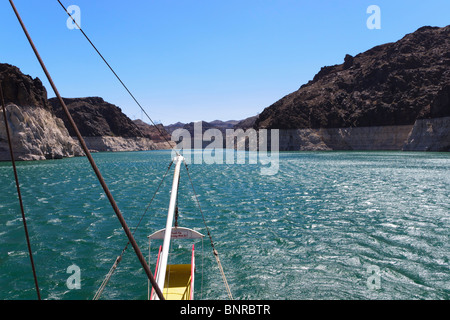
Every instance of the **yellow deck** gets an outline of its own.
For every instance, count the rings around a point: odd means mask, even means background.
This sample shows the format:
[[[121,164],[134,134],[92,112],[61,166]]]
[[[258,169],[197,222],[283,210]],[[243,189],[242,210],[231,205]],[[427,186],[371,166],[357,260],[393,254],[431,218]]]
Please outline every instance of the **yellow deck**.
[[[191,282],[191,264],[182,264],[180,265],[168,265],[167,268],[164,288],[163,293],[166,300],[190,300]]]

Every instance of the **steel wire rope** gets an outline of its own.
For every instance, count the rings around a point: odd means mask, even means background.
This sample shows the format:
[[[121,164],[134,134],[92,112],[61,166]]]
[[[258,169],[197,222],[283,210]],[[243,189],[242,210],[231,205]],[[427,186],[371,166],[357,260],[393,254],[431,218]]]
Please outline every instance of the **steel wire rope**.
[[[23,203],[19,181],[15,162],[14,155],[9,128],[7,117],[6,113],[7,113],[3,94],[2,85],[0,81],[0,92],[3,115],[8,142],[10,155],[13,169],[16,186],[20,207],[25,234],[32,270],[33,275],[34,279],[36,292],[37,294],[38,300],[41,300],[40,290],[39,289],[36,271],[33,257],[29,235]]]
[[[202,208],[201,208],[197,193],[196,193],[193,182],[190,176],[189,170],[187,164],[185,160],[183,160],[189,180],[193,190],[194,196],[196,200],[200,212],[202,216],[203,222],[205,226],[213,251],[219,270],[222,276],[223,281],[227,291],[227,293],[230,299],[233,300],[233,297],[225,274],[222,265],[220,261],[219,254],[215,247],[210,231],[206,223]]]
[[[14,0],[9,0],[11,6],[16,16],[18,21],[22,28],[26,37],[54,92],[57,97],[64,112],[78,139],[80,144],[106,195],[124,231],[132,245],[138,259],[147,276],[151,282],[160,299],[164,300],[163,294],[157,285],[155,280],[143,256],[141,251],[130,230],[118,206],[93,158],[89,149],[86,144],[86,143],[61,96],[54,83],[29,33],[13,1]]]
[[[90,39],[70,13],[67,11],[66,7],[62,4],[60,0],[58,0],[59,3],[64,10],[72,20],[76,26],[84,36],[101,58],[115,76],[131,97],[139,107],[141,110],[151,122],[155,128],[156,128],[160,135],[165,141],[168,144],[169,148],[176,152],[177,155],[179,155],[178,151],[174,149],[174,148],[167,138],[161,130],[155,123],[129,89],[118,75],[104,57]],[[165,129],[163,130],[167,133]]]
[[[69,16],[77,27],[82,33],[91,45],[108,67],[132,98],[158,131],[172,150],[176,152],[177,155],[179,155],[178,151],[173,148],[171,144],[166,137],[155,123],[128,88],[114,70],[89,38],[76,21],[61,2],[62,1],[58,0],[59,3],[64,10]],[[213,250],[214,255],[218,264],[229,298],[233,299],[227,280],[220,261],[218,253],[214,246],[213,240],[208,227],[207,226],[203,213],[191,178],[188,169],[186,162],[183,160],[186,166],[188,176],[194,192],[198,206],[202,215],[203,221],[205,225]]]
[[[121,253],[116,259],[113,265],[110,270],[107,274],[104,280],[97,291],[93,299],[94,300],[98,300],[103,292],[104,289],[115,271],[119,263],[121,262],[123,255],[127,249],[130,243],[129,240],[128,242],[124,248]],[[166,177],[173,163],[173,161],[171,161],[166,171],[150,201],[141,217],[132,234],[134,235],[141,223],[144,217],[147,213],[155,197],[162,185],[162,184]]]

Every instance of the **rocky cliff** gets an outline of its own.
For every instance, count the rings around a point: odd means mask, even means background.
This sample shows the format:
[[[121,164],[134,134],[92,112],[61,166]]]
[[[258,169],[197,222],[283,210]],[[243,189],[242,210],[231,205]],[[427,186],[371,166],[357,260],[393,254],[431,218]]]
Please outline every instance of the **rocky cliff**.
[[[57,98],[47,99],[47,91],[40,80],[23,74],[17,67],[7,64],[0,64],[0,80],[3,90],[5,102],[7,106],[7,117],[12,137],[15,156],[17,160],[32,160],[55,159],[83,155],[74,131],[70,125]],[[120,108],[107,102],[98,97],[89,97],[87,98],[64,99],[74,120],[91,151],[137,151],[142,150],[165,149],[170,148],[166,143],[162,143],[163,138],[156,134],[156,129],[144,123],[136,123],[123,114]],[[0,111],[0,161],[9,161],[10,157],[2,111]]]
[[[170,147],[174,147],[175,143],[170,141],[172,140],[170,135],[162,124],[157,124],[156,127],[145,122],[139,119],[133,121],[143,135],[147,138],[151,139],[156,145],[158,149],[168,149],[170,142]]]
[[[81,149],[76,141],[71,138],[63,122],[58,118],[54,114],[47,99],[47,92],[41,81],[37,78],[34,79],[27,75],[24,75],[17,67],[7,64],[0,64],[0,80],[4,95],[8,122],[12,139],[15,158],[17,160],[32,160],[55,159],[82,155]],[[10,161],[10,156],[9,149],[3,116],[3,112],[0,107],[0,161]]]
[[[123,113],[119,107],[105,101],[99,97],[88,97],[84,98],[63,98],[64,101],[88,147],[92,151],[104,152],[105,151],[133,151],[152,150],[160,148],[168,148],[162,144],[155,143],[152,139],[150,134],[144,134],[135,122],[134,122]],[[49,102],[56,115],[63,121],[68,129],[71,136],[76,136],[68,121],[57,98],[51,98]]]
[[[309,82],[264,110],[255,121],[254,128],[280,129],[280,149],[285,150],[313,150],[334,149],[357,150],[413,150],[450,151],[450,26],[442,28],[424,27],[396,42],[378,46],[355,56],[346,55],[343,64],[325,67]]]

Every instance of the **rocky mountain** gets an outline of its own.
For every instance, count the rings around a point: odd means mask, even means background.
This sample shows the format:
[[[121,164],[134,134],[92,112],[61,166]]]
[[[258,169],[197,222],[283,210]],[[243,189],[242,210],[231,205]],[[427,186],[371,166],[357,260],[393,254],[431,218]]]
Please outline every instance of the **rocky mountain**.
[[[172,147],[176,144],[171,142],[171,137],[164,126],[161,124],[156,124],[156,127],[145,122],[139,119],[133,121],[140,131],[145,137],[150,139],[157,145],[157,149],[166,149],[169,147],[167,141],[169,141]]]
[[[7,64],[0,63],[0,84],[3,90],[8,122],[12,139],[12,143],[16,160],[32,160],[55,159],[82,155],[82,151],[78,144],[78,142],[71,138],[63,122],[54,113],[47,99],[47,92],[41,81],[37,78],[34,79],[28,75],[23,74],[18,67]],[[9,149],[3,115],[3,111],[0,108],[0,161],[10,161],[10,156]]]
[[[237,128],[244,129],[253,128],[257,119],[259,119],[258,118],[257,114],[256,116],[252,116],[247,118],[240,121],[236,124],[234,126],[235,129],[239,129]]]
[[[241,120],[202,122],[202,132],[212,128],[220,130],[224,137],[226,129],[279,129],[279,150],[387,150],[450,151],[450,26],[442,28],[423,27],[394,43],[383,44],[355,56],[346,55],[342,64],[323,67],[312,80],[268,107],[257,116]],[[40,80],[23,74],[18,68],[7,64],[0,64],[0,79],[7,108],[7,115],[13,138],[14,151],[18,160],[33,160],[69,157],[83,154],[66,119],[56,98],[47,99],[47,91]],[[127,151],[160,149],[169,147],[156,128],[142,121],[129,119],[120,108],[97,97],[64,99],[88,146],[93,151]],[[0,160],[9,160],[9,156],[4,123],[0,114]],[[194,123],[180,123],[158,128],[167,130],[166,138],[170,140],[171,133],[178,128],[187,129],[193,135]]]
[[[280,149],[287,150],[374,149],[450,151],[450,26],[442,28],[432,27],[423,27],[396,42],[378,46],[355,56],[347,55],[342,64],[323,67],[315,77],[296,91],[284,97],[264,110],[255,121],[254,128],[280,129]]]
[[[210,122],[205,121],[201,121],[203,130],[203,132],[209,129],[213,128],[218,129],[225,133],[226,128],[227,129],[232,129],[241,121],[233,120],[223,121],[219,120],[215,120]],[[165,128],[169,134],[170,133],[171,133],[177,129],[186,129],[192,133],[190,134],[193,134],[194,122],[186,123],[178,122],[174,124],[166,125]]]
[[[156,134],[149,134],[148,128],[143,130],[142,124],[139,126],[123,113],[119,107],[105,101],[99,97],[87,97],[83,98],[63,98],[64,102],[68,108],[81,134],[85,140],[87,145],[90,150],[99,152],[108,151],[133,151],[152,150],[160,148],[169,148],[163,144],[159,144],[160,138],[156,141],[152,141]],[[51,98],[49,102],[56,115],[63,120],[71,136],[76,136],[68,121],[57,98]]]
[[[186,124],[187,123],[178,122],[176,123],[164,126],[165,130],[170,134],[177,129],[183,128]]]
[[[16,160],[32,160],[55,159],[83,155],[74,131],[68,122],[57,98],[47,99],[47,91],[40,80],[23,74],[17,67],[7,64],[0,64],[0,81],[2,86],[7,112],[8,121],[12,136],[15,156]],[[91,151],[131,151],[161,149],[170,148],[166,143],[162,143],[163,138],[157,135],[154,127],[134,122],[125,115],[120,108],[105,101],[98,97],[88,97],[86,98],[63,99],[87,144]],[[9,161],[10,157],[2,111],[0,109],[0,161]]]
[[[134,123],[124,114],[120,108],[103,100],[101,97],[88,97],[84,98],[62,98],[68,108],[80,132],[84,137],[105,136],[136,137],[143,137],[143,135]],[[75,137],[75,133],[69,123],[57,98],[50,98],[49,102],[56,115],[63,120],[71,135]]]
[[[34,106],[43,108],[47,110],[51,110],[50,106],[47,99],[47,92],[40,79],[38,78],[33,79],[31,76],[23,74],[20,69],[9,64],[0,63],[0,80],[2,83],[2,87],[4,96],[5,104],[12,103],[21,106]]]
[[[171,134],[178,129],[184,129],[188,131],[192,139],[198,141],[190,143],[194,149],[194,145],[202,146],[203,149],[209,146],[212,140],[204,139],[207,141],[203,141],[203,137],[195,136],[194,134],[195,128],[201,125],[202,135],[206,131],[210,129],[218,129],[221,133],[223,138],[222,145],[226,147],[226,130],[229,129],[235,130],[239,128],[246,129],[251,128],[254,122],[255,117],[251,117],[241,121],[233,120],[224,121],[218,120],[210,121],[212,122],[201,121],[186,123],[177,122],[177,123],[169,125],[165,127],[166,131]]]

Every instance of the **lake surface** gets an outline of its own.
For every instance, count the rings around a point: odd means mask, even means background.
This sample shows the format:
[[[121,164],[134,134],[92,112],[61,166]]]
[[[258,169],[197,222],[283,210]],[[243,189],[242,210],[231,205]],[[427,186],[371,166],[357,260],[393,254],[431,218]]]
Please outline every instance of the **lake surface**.
[[[261,164],[191,164],[188,168],[234,299],[450,299],[450,153],[362,152],[286,152],[279,155],[279,172],[272,176],[260,175]],[[43,299],[92,299],[104,278],[127,243],[127,239],[86,158],[71,159],[18,163],[18,171],[41,294]],[[134,230],[162,179],[171,160],[170,151],[151,151],[147,152],[101,153],[93,155],[130,228]],[[35,299],[36,295],[16,192],[11,163],[0,163],[0,299]],[[102,295],[102,299],[147,299],[147,279],[130,245]],[[203,241],[195,241],[197,268],[195,290],[195,299],[228,299],[208,238]],[[173,167],[134,235],[144,255],[148,255],[148,235],[165,227]],[[207,234],[186,171],[182,168],[179,195],[179,225]],[[170,263],[190,263],[191,240],[176,240],[172,243]],[[81,289],[69,289],[65,281],[72,275],[66,271],[72,265],[79,266]],[[151,243],[151,268],[153,272],[159,243]]]

